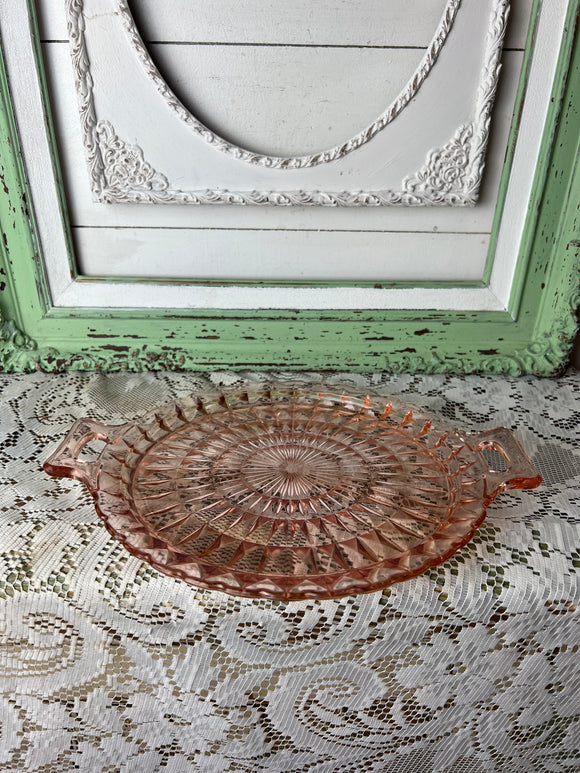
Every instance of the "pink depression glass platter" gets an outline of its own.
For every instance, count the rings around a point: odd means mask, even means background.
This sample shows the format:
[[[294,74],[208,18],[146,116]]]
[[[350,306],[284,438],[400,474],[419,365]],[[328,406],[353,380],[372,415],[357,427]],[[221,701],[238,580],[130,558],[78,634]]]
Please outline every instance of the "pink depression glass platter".
[[[489,504],[506,488],[534,488],[542,481],[511,431],[504,428],[472,434],[450,427],[446,422],[401,402],[377,397],[327,393],[289,387],[265,387],[247,391],[187,397],[134,422],[111,427],[87,418],[78,420],[43,468],[50,476],[78,478],[92,492],[98,513],[111,533],[132,553],[165,573],[199,587],[247,597],[283,600],[324,599],[374,591],[413,577],[446,560],[469,541],[484,518]],[[96,460],[88,462],[78,459],[85,445],[94,439],[107,442]],[[500,453],[502,471],[490,469],[486,460],[486,449]]]

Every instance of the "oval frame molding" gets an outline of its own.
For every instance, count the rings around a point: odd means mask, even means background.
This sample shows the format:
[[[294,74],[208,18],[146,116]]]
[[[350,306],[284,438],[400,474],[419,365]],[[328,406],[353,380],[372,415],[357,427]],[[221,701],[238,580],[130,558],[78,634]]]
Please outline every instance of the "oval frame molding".
[[[273,169],[302,169],[332,162],[356,150],[370,141],[399,115],[417,94],[434,66],[448,38],[463,0],[448,0],[436,31],[419,64],[399,94],[373,122],[344,142],[317,153],[293,156],[275,156],[251,151],[229,141],[202,123],[177,97],[155,64],[149,51],[141,36],[127,0],[117,0],[117,11],[133,48],[151,81],[172,111],[198,136],[211,146],[239,160]]]
[[[88,51],[84,0],[65,0],[73,67],[92,191],[96,200],[103,203],[200,204],[349,207],[375,206],[474,206],[478,199],[491,123],[491,117],[501,66],[502,49],[511,0],[490,0],[491,7],[472,120],[459,124],[444,143],[428,150],[420,167],[389,188],[345,190],[329,189],[324,184],[317,188],[285,187],[277,183],[270,189],[243,189],[209,186],[192,190],[175,185],[165,170],[155,169],[147,159],[147,153],[141,146],[124,138],[109,115],[97,115],[94,93],[95,85]],[[136,56],[148,81],[170,109],[209,150],[219,150],[234,163],[242,161],[272,173],[293,170],[298,175],[314,167],[329,168],[374,139],[403,112],[432,72],[456,19],[463,0],[448,0],[439,27],[418,68],[399,96],[375,122],[345,143],[323,152],[305,156],[281,157],[256,154],[231,143],[199,122],[174,94],[155,65],[140,35],[126,0],[112,0],[115,18],[119,18],[130,48]]]

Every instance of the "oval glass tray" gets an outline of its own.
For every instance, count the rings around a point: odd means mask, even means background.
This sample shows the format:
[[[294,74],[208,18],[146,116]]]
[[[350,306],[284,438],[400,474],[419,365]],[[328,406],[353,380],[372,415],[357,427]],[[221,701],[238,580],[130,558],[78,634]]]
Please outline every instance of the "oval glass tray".
[[[119,426],[108,426],[89,419],[78,420],[43,469],[52,476],[77,478],[89,488],[106,527],[131,552],[166,573],[197,586],[242,596],[287,600],[336,597],[374,591],[415,576],[446,559],[468,542],[483,520],[489,503],[506,488],[533,488],[542,482],[511,431],[503,428],[475,434],[462,432],[416,408],[395,400],[285,388],[266,388],[233,393],[190,397],[159,409],[145,418]],[[93,439],[107,442],[96,461],[78,460],[83,447]],[[484,456],[485,449],[495,449],[504,460],[503,471],[491,470]]]

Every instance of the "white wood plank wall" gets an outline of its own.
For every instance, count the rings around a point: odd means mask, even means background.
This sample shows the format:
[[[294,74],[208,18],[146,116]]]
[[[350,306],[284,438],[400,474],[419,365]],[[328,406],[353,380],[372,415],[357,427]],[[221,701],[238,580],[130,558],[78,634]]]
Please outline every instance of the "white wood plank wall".
[[[474,209],[346,209],[100,205],[92,201],[86,171],[62,0],[39,0],[43,47],[80,270],[87,275],[230,279],[447,280],[477,280],[482,276],[521,64],[532,0],[512,0],[512,12],[481,200]],[[130,5],[152,56],[175,91],[194,112],[233,141],[275,153],[299,153],[338,142],[374,119],[400,88],[430,42],[445,5],[444,0],[338,0],[294,0],[254,0],[248,4],[234,0],[133,0]],[[429,269],[417,257],[429,255]]]

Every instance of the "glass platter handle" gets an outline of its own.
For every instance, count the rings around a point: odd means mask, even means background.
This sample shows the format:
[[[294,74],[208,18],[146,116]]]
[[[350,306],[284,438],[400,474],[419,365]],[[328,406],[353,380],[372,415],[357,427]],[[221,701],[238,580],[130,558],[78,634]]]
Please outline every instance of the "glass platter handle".
[[[475,452],[480,454],[488,470],[485,475],[487,495],[493,498],[506,489],[530,489],[538,487],[542,481],[542,477],[533,465],[512,431],[504,427],[500,427],[489,431],[469,435],[469,444],[476,443]],[[482,453],[485,449],[490,449],[500,454],[503,458],[507,468],[501,471],[492,469]]]
[[[54,477],[68,477],[79,480],[93,490],[97,487],[96,476],[99,465],[99,461],[83,461],[78,457],[87,444],[94,440],[112,443],[119,439],[128,425],[109,426],[88,418],[83,418],[76,421],[65,438],[43,466],[45,472]]]

